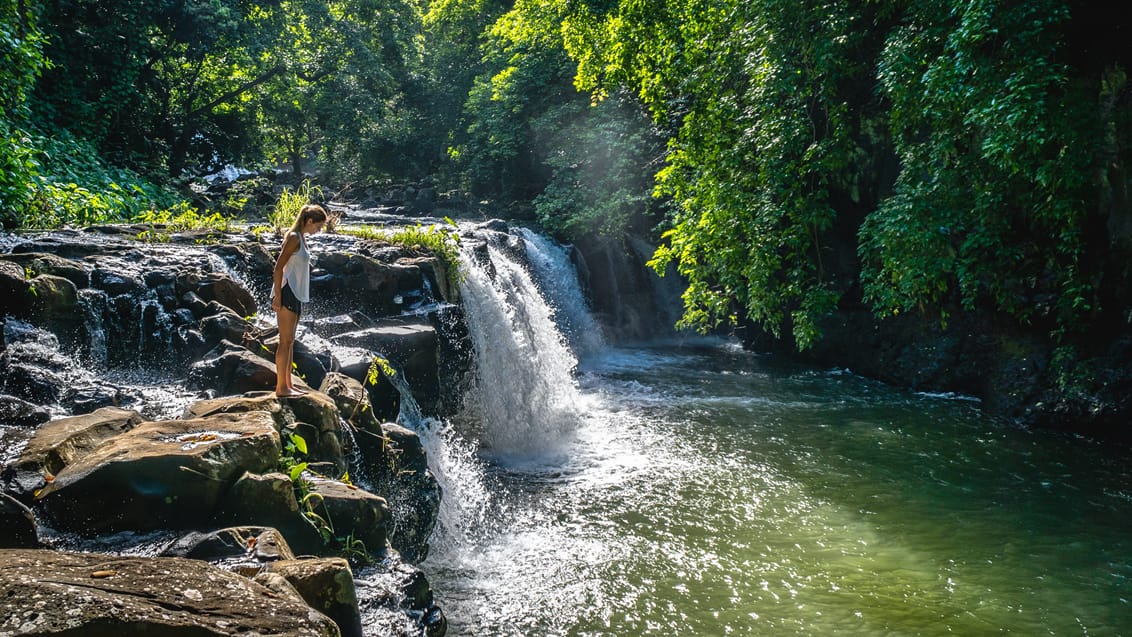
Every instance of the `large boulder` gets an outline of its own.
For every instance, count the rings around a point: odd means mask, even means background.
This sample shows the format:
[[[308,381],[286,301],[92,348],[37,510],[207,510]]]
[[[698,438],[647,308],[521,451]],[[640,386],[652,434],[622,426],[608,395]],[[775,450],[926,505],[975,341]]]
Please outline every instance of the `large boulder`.
[[[276,382],[276,369],[274,364],[242,347],[227,340],[222,340],[220,344],[206,354],[204,358],[191,366],[188,379],[190,385],[202,389],[211,389],[223,396],[241,394],[248,392],[274,390]]]
[[[0,550],[0,635],[21,635],[83,637],[108,637],[112,635],[163,635],[167,637],[226,637],[232,634],[289,637],[337,637],[341,633],[330,618],[293,598],[275,592],[240,575],[217,568],[203,561],[171,557],[130,557],[36,550]]]
[[[436,329],[432,325],[388,318],[378,326],[364,330],[340,334],[332,339],[335,343],[349,347],[365,349],[376,353],[394,363],[404,375],[414,397],[426,413],[434,413],[440,397],[439,346]]]
[[[296,433],[304,438],[308,453],[301,459],[314,463],[326,463],[333,468],[325,471],[339,475],[347,469],[347,462],[343,454],[341,420],[333,399],[319,392],[312,391],[302,396],[279,398],[272,392],[249,392],[239,396],[199,401],[188,406],[183,417],[202,417],[213,414],[264,411],[270,413],[285,441],[290,433]]]
[[[270,572],[281,576],[290,583],[309,605],[333,619],[344,637],[362,637],[361,619],[353,574],[347,561],[340,558],[324,558],[307,560],[277,561],[270,565]]]
[[[221,414],[201,419],[147,422],[102,444],[80,459],[64,468],[41,492],[38,503],[59,529],[86,532],[172,528],[195,528],[210,517],[219,499],[244,472],[261,473],[275,467],[280,453],[280,438],[271,416],[261,411],[242,414]]]
[[[335,252],[318,256],[317,269],[311,281],[312,293],[328,306],[345,310],[357,309],[374,316],[379,316],[399,313],[402,307],[404,293],[420,290],[423,284],[423,276],[419,268],[411,266],[391,265],[363,255],[349,252]]]
[[[211,522],[220,525],[252,525],[273,527],[278,530],[292,547],[301,554],[318,555],[326,552],[326,543],[319,531],[301,512],[290,477],[281,473],[274,472],[263,474],[245,473],[219,501]]]
[[[64,418],[53,421],[39,428],[21,454],[17,461],[4,471],[5,481],[18,495],[30,495],[43,487],[68,465],[83,457],[104,442],[134,428],[143,421],[140,414],[132,410],[109,407],[84,415]]]

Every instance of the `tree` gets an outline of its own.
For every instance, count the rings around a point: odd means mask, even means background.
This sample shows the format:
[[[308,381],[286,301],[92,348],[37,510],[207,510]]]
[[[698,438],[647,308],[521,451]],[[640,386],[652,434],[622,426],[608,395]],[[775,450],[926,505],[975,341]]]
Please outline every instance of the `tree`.
[[[37,26],[38,4],[29,1],[1,0],[0,5],[0,225],[7,227],[18,225],[20,211],[28,204],[33,192],[30,185],[36,170],[34,151],[23,128],[28,118],[27,98],[46,63],[41,50],[43,37]]]

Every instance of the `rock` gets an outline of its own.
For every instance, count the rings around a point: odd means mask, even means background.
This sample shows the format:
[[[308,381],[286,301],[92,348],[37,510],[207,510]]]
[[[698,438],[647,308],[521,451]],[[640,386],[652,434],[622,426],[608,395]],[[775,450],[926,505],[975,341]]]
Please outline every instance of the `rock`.
[[[53,480],[55,475],[69,465],[85,456],[102,443],[132,429],[142,422],[142,417],[136,411],[110,407],[106,407],[85,415],[63,418],[51,422],[38,429],[15,463],[4,471],[6,481],[14,485],[18,494],[29,495],[46,486],[48,477]]]
[[[6,493],[0,493],[0,549],[23,548],[38,548],[39,542],[35,525],[34,515],[30,509]]]
[[[267,571],[256,574],[253,578],[253,581],[277,593],[283,597],[304,605],[307,605],[306,601],[286,578],[277,573]]]
[[[133,297],[143,293],[146,287],[143,280],[121,272],[112,264],[105,264],[100,260],[91,273],[91,287],[105,291],[111,297],[124,295]]]
[[[418,435],[410,430],[393,423],[382,423],[381,428],[389,446],[386,452],[390,460],[385,466],[377,481],[377,490],[386,497],[392,512],[389,528],[390,544],[409,560],[415,562],[423,561],[427,557],[429,549],[428,541],[437,523],[442,493],[438,481],[428,468],[426,453]]]
[[[310,492],[318,494],[314,511],[326,521],[339,541],[352,539],[363,543],[367,553],[374,555],[383,554],[387,547],[386,521],[388,517],[388,506],[385,500],[356,486],[329,479],[316,477],[308,479]],[[354,547],[346,546],[348,550]]]
[[[42,491],[38,503],[58,529],[82,532],[193,528],[211,516],[220,498],[244,472],[260,473],[275,467],[280,453],[279,435],[270,416],[262,411],[244,414],[224,414],[193,420],[147,422],[107,441],[60,471]]]
[[[383,635],[442,637],[446,634],[447,622],[442,610],[436,605],[433,593],[423,572],[418,568],[404,561],[395,553],[391,553],[382,563],[380,568],[387,577],[366,578],[356,581],[363,612],[367,619],[367,629]],[[412,625],[406,626],[405,615],[413,619]]]
[[[181,557],[212,562],[221,562],[234,559],[246,559],[261,563],[283,560],[295,560],[295,555],[283,537],[275,528],[257,526],[242,526],[225,528],[210,532],[194,532],[180,538],[164,548],[159,556],[172,557]]]
[[[401,293],[422,287],[423,277],[419,268],[386,264],[360,254],[335,252],[318,256],[317,269],[311,281],[312,292],[325,305],[345,311],[358,310],[377,316],[399,313],[401,308],[399,297]]]
[[[315,318],[312,324],[312,329],[322,337],[327,338],[340,334],[369,328],[374,326],[374,320],[359,311],[351,311],[351,312],[328,317]]]
[[[280,575],[287,580],[310,606],[334,620],[344,637],[362,637],[362,631],[358,600],[353,575],[347,560],[339,558],[322,558],[305,560],[273,562],[270,566],[270,572]]]
[[[200,321],[200,330],[208,347],[215,347],[226,341],[234,344],[242,342],[244,335],[250,328],[250,324],[243,317],[214,301],[207,306],[205,310],[206,317]]]
[[[430,285],[435,295],[439,295],[438,299],[452,303],[459,302],[459,289],[451,286],[448,277],[448,269],[444,262],[435,257],[406,257],[398,261],[399,264],[419,268],[428,279]]]
[[[7,365],[3,386],[4,391],[35,404],[53,404],[58,403],[66,382],[62,376],[43,367],[14,362]]]
[[[202,637],[225,637],[233,634],[290,637],[337,637],[340,633],[333,621],[315,610],[237,574],[228,572],[202,561],[171,557],[130,557],[37,550],[0,550],[0,635],[66,635],[72,637],[107,637],[111,635],[190,635]],[[32,599],[52,603],[34,604]]]
[[[400,393],[384,373],[378,373],[375,384],[370,382],[369,371],[374,362],[375,354],[370,350],[358,347],[351,348],[342,347],[335,352],[340,364],[340,373],[358,382],[365,388],[376,419],[380,421],[394,419],[399,415],[401,398]]]
[[[223,497],[217,506],[213,519],[216,524],[266,526],[275,528],[286,538],[289,545],[302,554],[325,554],[326,545],[318,530],[300,511],[291,479],[283,473],[273,473],[262,474],[245,473]]]
[[[95,411],[100,408],[120,406],[122,399],[122,393],[115,387],[98,384],[99,385],[86,385],[67,389],[64,393],[61,403],[68,408],[72,414],[87,414]]]
[[[250,292],[226,275],[218,273],[209,273],[200,283],[195,291],[198,296],[206,302],[215,301],[229,309],[240,317],[251,316],[257,312],[257,305]]]
[[[207,353],[204,358],[191,366],[188,377],[189,385],[197,388],[214,390],[221,395],[234,395],[257,391],[274,391],[276,380],[276,372],[274,364],[227,340],[223,341]]]
[[[303,396],[284,398],[278,398],[270,391],[247,393],[241,396],[199,401],[188,406],[183,417],[200,417],[221,413],[240,413],[254,411],[268,411],[280,432],[297,431],[306,439],[308,450],[308,459],[318,462],[330,462],[344,470],[345,465],[340,442],[340,417],[333,399],[315,390]]]
[[[434,413],[440,397],[439,362],[439,343],[435,328],[429,324],[413,323],[394,319],[385,321],[379,326],[365,330],[338,335],[332,339],[335,343],[349,347],[361,348],[374,352],[391,361],[403,372],[414,397],[425,413]]]
[[[38,425],[50,419],[50,415],[46,409],[17,397],[5,394],[0,394],[0,423],[11,426],[28,427]]]
[[[327,373],[333,369],[337,369],[337,361],[328,353],[317,353],[313,351],[301,341],[295,340],[293,350],[293,362],[295,366],[293,373],[308,387],[318,387]],[[278,346],[278,336],[276,328],[266,333],[271,335],[263,340],[256,340],[264,336],[261,334],[253,337],[251,343],[245,340],[249,348],[269,362],[274,362]]]
[[[375,435],[381,435],[380,425],[376,418],[366,390],[360,382],[341,373],[329,373],[325,378],[319,389],[321,393],[325,394],[333,400],[342,418],[359,430],[365,431]]]
[[[10,261],[19,265],[31,276],[38,274],[48,274],[68,279],[78,288],[90,287],[90,274],[77,262],[53,254],[33,252],[29,253],[0,255],[0,260]]]

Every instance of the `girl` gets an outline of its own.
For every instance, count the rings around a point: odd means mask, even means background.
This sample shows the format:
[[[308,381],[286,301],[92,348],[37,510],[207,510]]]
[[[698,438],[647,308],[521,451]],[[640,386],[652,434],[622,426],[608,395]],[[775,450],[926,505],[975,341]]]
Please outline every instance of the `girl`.
[[[327,218],[326,210],[320,205],[310,204],[303,206],[291,229],[286,235],[273,272],[272,307],[277,314],[279,340],[276,355],[277,379],[275,392],[278,397],[299,396],[308,393],[293,387],[291,374],[294,340],[303,302],[309,302],[310,255],[305,239],[306,234],[316,233],[321,230]]]

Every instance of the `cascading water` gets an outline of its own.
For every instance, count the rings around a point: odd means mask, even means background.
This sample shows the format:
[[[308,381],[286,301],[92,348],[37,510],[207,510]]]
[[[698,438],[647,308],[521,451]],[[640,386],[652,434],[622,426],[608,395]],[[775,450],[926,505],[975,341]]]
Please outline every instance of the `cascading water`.
[[[536,276],[539,288],[548,303],[553,309],[553,316],[557,325],[563,332],[576,356],[582,357],[604,351],[606,344],[600,324],[595,320],[578,279],[577,270],[568,255],[568,249],[545,236],[525,228],[517,230],[524,241],[528,259]]]
[[[552,460],[574,433],[580,414],[578,407],[580,399],[572,373],[578,362],[553,320],[553,313],[526,267],[508,252],[495,246],[489,237],[485,251],[489,262],[484,262],[476,247],[467,242],[460,248],[464,277],[461,294],[465,307],[466,322],[475,351],[476,365],[476,386],[470,393],[470,407],[483,429],[484,451],[497,459],[503,458],[512,465]]]

